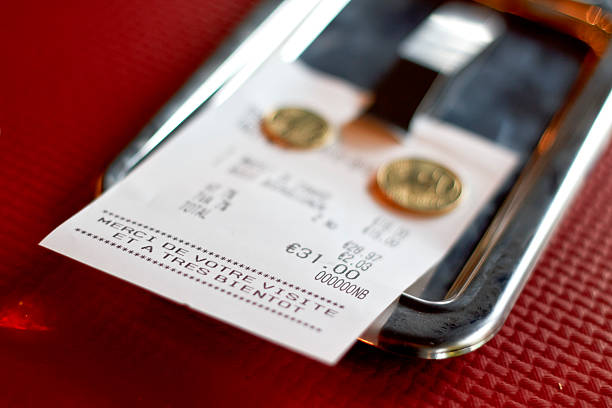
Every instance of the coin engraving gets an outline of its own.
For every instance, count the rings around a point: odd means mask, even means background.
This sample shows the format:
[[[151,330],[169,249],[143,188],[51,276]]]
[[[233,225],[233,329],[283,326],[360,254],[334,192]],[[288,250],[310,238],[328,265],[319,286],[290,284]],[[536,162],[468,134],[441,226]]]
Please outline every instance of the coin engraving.
[[[309,110],[297,107],[283,107],[272,112],[264,117],[262,121],[262,128],[266,136],[274,142],[287,147],[298,149],[311,149],[323,146],[329,143],[333,136],[329,125],[326,120],[319,115]]]
[[[439,214],[447,212],[456,207],[462,194],[462,184],[459,178],[451,171],[445,167],[430,160],[415,158],[406,158],[393,161],[381,167],[378,171],[376,179],[378,187],[385,196],[395,204],[403,209],[414,212],[426,214]]]

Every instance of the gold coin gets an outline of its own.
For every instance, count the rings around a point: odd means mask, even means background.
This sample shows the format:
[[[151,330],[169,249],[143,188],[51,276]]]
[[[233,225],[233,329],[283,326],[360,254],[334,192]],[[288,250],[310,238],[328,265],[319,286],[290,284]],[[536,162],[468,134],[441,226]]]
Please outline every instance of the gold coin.
[[[441,165],[429,160],[414,158],[405,158],[393,161],[381,167],[378,171],[376,180],[379,188],[386,197],[403,209],[419,213],[432,214],[440,214],[451,210],[458,204],[462,191],[462,184],[459,178],[453,172]]]
[[[295,107],[283,107],[272,112],[264,117],[262,123],[262,128],[265,134],[273,141],[286,147],[301,149],[310,149],[322,146],[330,142],[333,136],[329,125],[326,120],[317,114],[306,109]]]

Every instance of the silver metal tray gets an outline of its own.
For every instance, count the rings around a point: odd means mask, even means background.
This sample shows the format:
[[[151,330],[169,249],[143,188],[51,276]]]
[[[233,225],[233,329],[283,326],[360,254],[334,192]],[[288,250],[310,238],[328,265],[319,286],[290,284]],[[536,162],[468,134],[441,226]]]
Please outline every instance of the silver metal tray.
[[[612,126],[612,48],[610,44],[612,17],[605,7],[572,1],[508,1],[484,0],[484,4],[503,12],[509,27],[508,33],[498,45],[454,79],[431,113],[519,151],[525,160],[522,169],[498,195],[438,267],[405,291],[362,336],[361,340],[389,351],[435,359],[463,354],[479,347],[491,338],[502,326],[562,213],[608,140]],[[395,44],[441,3],[422,0],[388,0],[377,2],[362,0],[265,1],[256,8],[235,33],[188,81],[111,164],[101,180],[101,189],[107,189],[124,177],[167,139],[198,109],[207,109],[210,98],[235,78],[245,78],[268,57],[282,48],[317,68],[342,77],[363,87],[373,87],[392,61]],[[513,134],[522,136],[508,139],[500,129],[509,124],[513,125]],[[492,97],[497,103],[485,105]]]

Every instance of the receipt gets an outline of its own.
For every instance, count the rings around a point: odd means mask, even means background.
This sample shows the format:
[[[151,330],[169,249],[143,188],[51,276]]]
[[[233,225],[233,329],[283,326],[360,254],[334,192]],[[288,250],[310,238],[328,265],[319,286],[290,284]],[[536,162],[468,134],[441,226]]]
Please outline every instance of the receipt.
[[[287,64],[273,58],[256,72],[239,90],[216,108],[203,111],[180,128],[175,136],[127,177],[52,232],[41,245],[199,311],[328,364],[336,363],[368,325],[407,287],[441,259],[516,165],[516,154],[468,132],[430,119],[419,120],[413,134],[401,145],[378,124],[354,119],[364,107],[365,94],[351,85],[315,71],[298,62]],[[437,161],[457,173],[464,186],[464,196],[457,209],[436,218],[401,213],[378,198],[372,188],[377,167],[400,157],[421,157]],[[327,118],[338,135],[336,143],[321,149],[310,151],[287,150],[273,144],[261,134],[260,119],[266,113],[281,106],[303,106]]]

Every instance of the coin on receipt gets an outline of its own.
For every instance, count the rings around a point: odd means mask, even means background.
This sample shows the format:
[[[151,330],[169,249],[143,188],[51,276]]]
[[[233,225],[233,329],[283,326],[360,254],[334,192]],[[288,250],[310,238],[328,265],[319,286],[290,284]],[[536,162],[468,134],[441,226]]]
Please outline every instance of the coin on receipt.
[[[433,161],[417,158],[401,158],[393,161],[379,168],[376,179],[378,187],[387,199],[404,210],[429,215],[441,214],[451,210],[457,206],[462,194],[462,184],[458,176],[445,167]]]
[[[324,146],[332,141],[333,137],[333,133],[327,121],[319,115],[309,110],[298,107],[283,107],[271,112],[262,119],[262,129],[265,135],[271,140],[276,143],[286,147],[298,149],[311,149]]]

